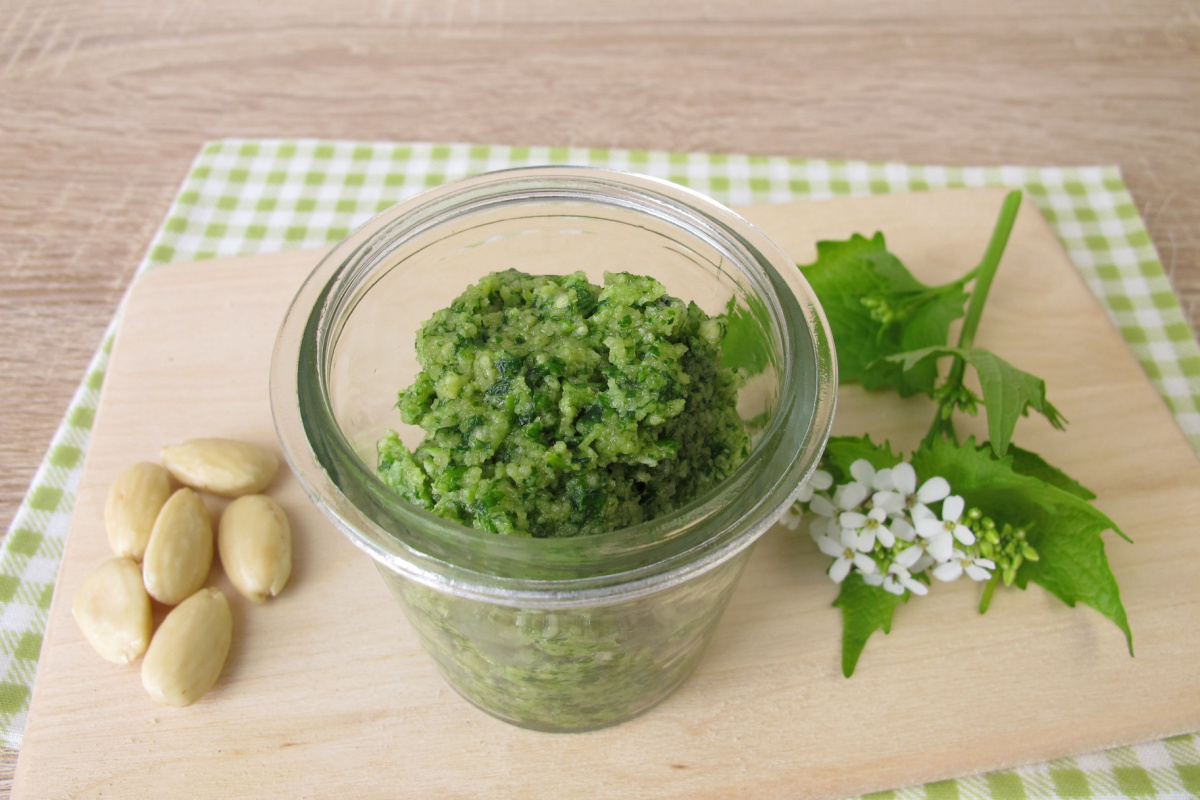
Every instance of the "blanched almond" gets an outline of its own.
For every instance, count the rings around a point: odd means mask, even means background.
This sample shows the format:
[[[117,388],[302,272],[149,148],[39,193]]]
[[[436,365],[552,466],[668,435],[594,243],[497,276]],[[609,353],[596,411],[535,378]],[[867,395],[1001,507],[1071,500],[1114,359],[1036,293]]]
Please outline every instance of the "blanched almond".
[[[72,604],[72,614],[84,635],[100,656],[114,663],[128,664],[143,653],[150,641],[152,623],[150,599],[143,586],[141,572],[137,564],[129,557],[118,557],[105,562],[90,575],[75,593]]]
[[[133,465],[119,474],[110,488],[105,505],[105,524],[111,548],[116,555],[129,557],[138,562],[142,559],[152,528],[160,510],[171,494],[170,477],[166,469],[155,463],[144,462]]]
[[[146,591],[156,600],[169,605],[180,603],[204,585],[211,569],[213,553],[213,534],[211,516],[199,495],[187,488],[181,488],[168,499],[155,522],[144,556],[142,573]]]
[[[160,454],[162,462],[173,476],[182,483],[193,488],[219,495],[233,497],[261,492],[270,484],[278,468],[278,459],[271,451],[257,445],[235,440],[216,438],[190,439],[180,444],[164,447]]]
[[[263,495],[249,495],[234,500],[223,513],[219,521],[218,548],[225,573],[241,594],[259,604],[268,596],[277,596],[285,585],[292,570],[292,554],[290,524],[282,508],[272,499]]]
[[[196,592],[168,614],[153,637],[142,665],[142,685],[153,698],[165,704],[181,707],[194,703],[213,686],[220,674],[228,654],[232,638],[232,617],[228,601],[219,590],[209,587]]]

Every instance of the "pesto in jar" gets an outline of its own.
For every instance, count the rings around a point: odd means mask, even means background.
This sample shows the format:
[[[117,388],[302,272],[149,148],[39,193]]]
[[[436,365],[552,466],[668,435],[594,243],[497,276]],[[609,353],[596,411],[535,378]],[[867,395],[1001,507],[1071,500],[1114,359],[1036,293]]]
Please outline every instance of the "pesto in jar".
[[[421,371],[399,398],[402,421],[423,427],[425,440],[411,452],[391,430],[379,443],[379,475],[400,496],[445,518],[486,531],[519,536],[553,537],[603,533],[643,522],[683,506],[727,477],[749,454],[749,439],[736,409],[739,374],[719,365],[725,317],[709,317],[696,305],[670,296],[656,279],[624,273],[606,273],[603,288],[590,283],[582,272],[561,276],[533,276],[510,270],[489,274],[424,323],[415,339]]]

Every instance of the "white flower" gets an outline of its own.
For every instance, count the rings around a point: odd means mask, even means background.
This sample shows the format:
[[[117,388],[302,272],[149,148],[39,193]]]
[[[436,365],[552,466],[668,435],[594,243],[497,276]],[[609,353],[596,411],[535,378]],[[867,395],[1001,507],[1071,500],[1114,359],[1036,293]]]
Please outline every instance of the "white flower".
[[[876,571],[876,565],[873,559],[858,551],[856,547],[856,538],[854,532],[842,529],[839,542],[827,535],[820,538],[817,542],[818,548],[827,555],[835,557],[835,561],[831,566],[828,574],[833,581],[840,584],[850,572],[852,566],[857,567],[859,571],[865,575]]]
[[[857,537],[857,545],[859,550],[863,552],[869,552],[874,549],[876,540],[885,547],[891,547],[895,542],[895,537],[890,529],[884,524],[887,519],[886,513],[881,509],[873,509],[867,514],[849,511],[842,512],[839,518],[840,525],[845,529],[854,531]]]
[[[914,575],[922,573],[931,566],[937,563],[935,559],[926,552],[921,554],[915,563],[908,567],[910,573]]]
[[[902,595],[906,589],[917,595],[927,595],[928,587],[912,578],[908,570],[900,564],[892,563],[882,581],[882,586],[884,590],[897,595]]]
[[[891,519],[888,527],[895,538],[912,543],[916,537],[916,533],[915,528],[905,519],[900,517]]]
[[[839,485],[835,490],[833,497],[833,504],[838,508],[845,511],[853,510],[862,504],[870,494],[870,489],[866,485],[856,482]],[[818,498],[814,497],[814,501]]]
[[[894,491],[877,491],[872,497],[872,503],[875,508],[880,508],[890,515],[902,516],[906,508],[905,498],[900,494]]]
[[[784,513],[778,522],[789,530],[794,531],[798,529],[803,516],[803,511],[798,503],[793,503]]]
[[[837,528],[832,519],[822,516],[816,516],[810,524],[809,531],[811,538],[815,541],[832,532],[836,533]]]
[[[917,533],[924,538],[932,538],[944,532],[952,534],[954,538],[965,545],[975,544],[975,536],[967,527],[959,522],[964,509],[965,503],[961,496],[954,495],[946,498],[943,503],[942,510],[942,517],[940,522],[930,511],[928,517],[922,514],[919,519],[915,509],[913,514]]]
[[[958,549],[954,549],[950,560],[937,566],[932,574],[940,580],[948,582],[958,579],[964,572],[975,581],[987,581],[991,576],[990,570],[994,570],[996,566],[992,560],[980,557],[971,558]]]
[[[866,459],[858,459],[851,464],[850,471],[856,482],[866,487],[870,490],[878,491],[891,490],[893,486],[892,470],[887,468],[877,471]]]
[[[944,499],[950,494],[950,486],[944,478],[935,476],[924,482],[918,490],[916,483],[916,473],[910,463],[902,462],[892,468],[890,477],[893,485],[892,490],[877,491],[873,498],[874,506],[883,508],[890,514],[900,514],[907,508],[923,507]]]
[[[927,538],[922,537],[916,540],[913,545],[907,548],[896,555],[895,561],[915,573],[922,571],[931,563],[944,563],[952,557],[954,540],[951,533],[939,529],[935,536]],[[918,525],[918,535],[920,530]]]
[[[942,499],[949,495],[949,486],[947,481],[940,477],[933,477],[924,482],[918,490],[916,483],[916,472],[909,462],[901,462],[892,470],[892,479],[896,491],[906,496],[917,494],[917,501],[927,505]]]
[[[814,540],[819,540],[821,536],[837,537],[840,529],[838,518],[840,512],[850,510],[860,505],[867,498],[868,490],[861,485],[854,482],[837,486],[832,501],[824,496],[814,494],[809,503],[809,510],[817,516],[809,530]]]
[[[826,535],[837,536],[837,530],[836,517],[839,511],[827,498],[821,495],[814,495],[809,504],[809,509],[816,517],[810,526],[810,534],[815,541]]]
[[[823,470],[817,469],[812,474],[801,486],[800,490],[797,496],[797,502],[806,503],[810,501],[814,495],[814,491],[823,491],[827,490],[832,486],[833,478],[831,474]]]

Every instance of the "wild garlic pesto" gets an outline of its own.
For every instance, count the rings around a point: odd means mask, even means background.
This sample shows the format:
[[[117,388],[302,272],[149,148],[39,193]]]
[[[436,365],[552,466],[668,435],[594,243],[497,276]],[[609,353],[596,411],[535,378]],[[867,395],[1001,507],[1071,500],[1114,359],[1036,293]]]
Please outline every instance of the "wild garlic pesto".
[[[725,317],[708,317],[697,305],[670,296],[656,279],[624,273],[606,273],[603,288],[590,283],[584,274],[533,276],[511,270],[488,275],[423,324],[415,343],[422,371],[398,399],[403,422],[423,427],[425,440],[411,452],[391,430],[379,443],[379,475],[406,499],[444,517],[488,532],[543,537],[602,533],[652,519],[689,502],[730,474],[748,454],[750,440],[736,411],[739,375],[719,365]]]

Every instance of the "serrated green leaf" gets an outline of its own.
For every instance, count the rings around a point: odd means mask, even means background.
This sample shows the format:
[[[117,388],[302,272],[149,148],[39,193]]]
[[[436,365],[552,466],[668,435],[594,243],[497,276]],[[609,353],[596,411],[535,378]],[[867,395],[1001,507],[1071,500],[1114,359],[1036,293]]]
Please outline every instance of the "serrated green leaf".
[[[1059,469],[1047,463],[1040,455],[1023,449],[1016,445],[1010,445],[1009,452],[1013,459],[1012,467],[1017,473],[1037,478],[1085,500],[1095,499],[1096,495]]]
[[[1036,516],[1027,532],[1027,540],[1037,550],[1039,561],[1025,562],[1017,572],[1015,584],[1023,588],[1031,581],[1045,588],[1069,606],[1082,602],[1099,611],[1115,623],[1126,635],[1129,652],[1133,654],[1132,636],[1126,614],[1120,599],[1119,588],[1108,564],[1101,535],[1109,526],[1092,514],[1077,508],[1063,508],[1054,513]],[[1062,531],[1071,531],[1070,535],[1063,535]]]
[[[817,295],[830,323],[838,356],[840,379],[847,382],[860,381],[868,390],[892,386],[903,396],[932,392],[936,381],[936,368],[908,372],[882,359],[902,351],[947,343],[950,323],[963,315],[967,297],[960,282],[933,288],[920,283],[894,255],[887,251],[883,234],[877,233],[870,240],[857,234],[848,240],[818,242],[818,261],[800,268]]]
[[[968,295],[959,288],[952,285],[938,290],[930,290],[905,304],[907,317],[902,325],[884,331],[882,342],[895,353],[948,343],[950,323],[962,316]],[[881,359],[867,365],[859,380],[868,391],[892,386],[903,397],[932,393],[938,379],[937,364],[931,360],[907,369],[886,359]]]
[[[1005,455],[1019,419],[1032,409],[1042,414],[1057,429],[1064,430],[1065,420],[1058,411],[1046,398],[1046,389],[1044,380],[1019,369],[986,349],[934,346],[885,357],[887,361],[898,363],[906,370],[922,365],[936,364],[936,359],[945,356],[959,356],[974,368],[979,379],[987,414],[989,438],[997,457]]]
[[[887,252],[881,233],[869,240],[856,234],[849,240],[840,242],[824,241],[817,243],[818,257],[814,264],[799,267],[819,299],[829,321],[838,355],[840,379],[844,381],[858,381],[867,365],[878,358],[878,339],[884,327],[880,321],[872,318],[870,310],[861,302],[864,297],[892,295],[898,291],[893,280],[876,269],[868,255]]]
[[[770,362],[770,352],[767,342],[765,331],[770,330],[770,318],[765,306],[757,297],[752,295],[748,300],[748,307],[739,307],[736,297],[731,297],[726,309],[726,331],[721,350],[721,366],[730,369],[742,369],[749,377],[762,373]]]
[[[867,585],[858,573],[851,573],[840,585],[840,592],[833,605],[841,609],[843,621],[842,666],[844,676],[848,678],[852,675],[869,637],[877,630],[881,630],[886,634],[890,633],[894,612],[897,606],[908,599],[908,594],[894,595],[880,588]]]
[[[973,437],[959,446],[938,438],[924,443],[912,457],[913,468],[923,480],[936,475],[947,479],[954,493],[962,496],[968,507],[977,507],[998,524],[1008,523],[1026,530],[1030,544],[1037,550],[1039,561],[1023,563],[1017,574],[1017,584],[1023,588],[1029,580],[1038,583],[1072,608],[1078,601],[1090,606],[1112,620],[1125,634],[1132,655],[1132,635],[1115,578],[1109,569],[1101,533],[1110,529],[1127,539],[1114,522],[1079,495],[1037,477],[1013,470],[1013,456],[998,458],[987,445],[977,446]]]
[[[887,249],[884,234],[877,232],[870,238],[857,234],[852,234],[849,240],[824,240],[816,243],[818,258],[813,267],[821,265],[837,268],[860,259],[879,262],[872,266],[872,271],[891,292],[906,292],[919,291],[925,288]]]
[[[947,343],[952,322],[963,316],[963,310],[968,298],[968,293],[950,287],[934,295],[914,311],[904,329],[899,346],[904,351]],[[892,379],[892,385],[901,384],[900,395],[929,394],[937,382],[938,376],[936,362],[906,371],[900,368],[900,375]],[[885,369],[883,364],[872,365],[868,372],[872,373]]]

